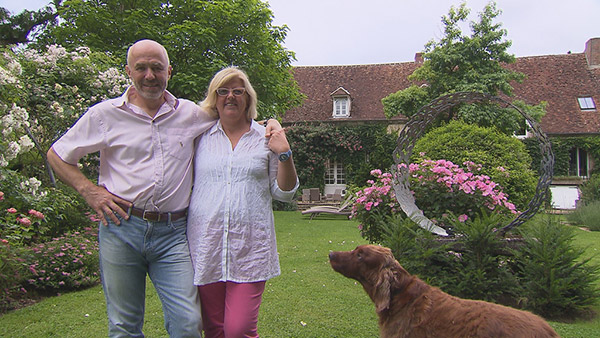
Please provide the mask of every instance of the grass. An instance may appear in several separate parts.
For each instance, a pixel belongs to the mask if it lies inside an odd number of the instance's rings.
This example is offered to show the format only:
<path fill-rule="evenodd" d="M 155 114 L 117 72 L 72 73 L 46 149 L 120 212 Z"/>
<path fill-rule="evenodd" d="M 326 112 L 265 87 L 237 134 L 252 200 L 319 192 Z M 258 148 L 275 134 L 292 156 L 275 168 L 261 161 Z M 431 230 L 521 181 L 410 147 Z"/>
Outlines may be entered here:
<path fill-rule="evenodd" d="M 372 303 L 359 284 L 334 272 L 328 262 L 328 251 L 349 250 L 365 242 L 359 235 L 354 221 L 349 221 L 339 216 L 321 215 L 310 221 L 298 212 L 275 212 L 282 275 L 267 282 L 259 320 L 259 332 L 262 337 L 300 337 L 304 338 L 345 337 L 378 337 L 377 319 Z M 37 304 L 3 315 L 0 319 L 0 337 L 107 337 L 105 305 L 101 287 L 97 287 L 49 298 Z M 148 338 L 168 336 L 164 330 L 160 302 L 149 282 L 144 330 Z M 563 338 L 600 337 L 600 318 L 590 321 L 580 321 L 568 324 L 554 322 L 550 323 Z M 587 255 L 596 255 L 600 241 L 600 232 L 589 232 L 577 230 L 576 244 L 588 247 Z M 600 264 L 600 257 L 594 257 L 595 263 Z M 600 305 L 595 308 L 600 312 Z"/>

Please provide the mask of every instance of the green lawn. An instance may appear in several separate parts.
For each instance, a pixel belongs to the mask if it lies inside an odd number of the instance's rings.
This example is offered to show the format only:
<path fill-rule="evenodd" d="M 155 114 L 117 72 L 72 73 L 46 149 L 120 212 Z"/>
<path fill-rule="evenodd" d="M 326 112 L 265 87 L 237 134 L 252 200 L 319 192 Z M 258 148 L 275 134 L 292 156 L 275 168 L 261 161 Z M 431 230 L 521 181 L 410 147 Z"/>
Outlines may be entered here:
<path fill-rule="evenodd" d="M 312 337 L 316 338 L 333 337 L 378 337 L 377 320 L 373 305 L 359 284 L 334 272 L 328 264 L 328 251 L 349 250 L 365 242 L 359 235 L 354 221 L 349 221 L 339 216 L 321 215 L 310 221 L 298 212 L 275 212 L 282 275 L 269 281 L 266 288 L 259 321 L 259 332 L 262 337 Z M 47 299 L 35 305 L 0 316 L 0 337 L 106 337 L 106 321 L 104 300 L 100 286 Z M 165 337 L 160 303 L 153 289 L 149 284 L 144 331 L 148 337 Z M 579 338 L 600 337 L 600 319 L 569 324 L 550 322 L 561 336 L 567 338 Z M 600 232 L 577 231 L 577 244 L 589 246 L 588 253 L 593 255 L 597 250 L 600 237 Z M 600 258 L 596 257 L 596 262 L 600 263 Z"/>

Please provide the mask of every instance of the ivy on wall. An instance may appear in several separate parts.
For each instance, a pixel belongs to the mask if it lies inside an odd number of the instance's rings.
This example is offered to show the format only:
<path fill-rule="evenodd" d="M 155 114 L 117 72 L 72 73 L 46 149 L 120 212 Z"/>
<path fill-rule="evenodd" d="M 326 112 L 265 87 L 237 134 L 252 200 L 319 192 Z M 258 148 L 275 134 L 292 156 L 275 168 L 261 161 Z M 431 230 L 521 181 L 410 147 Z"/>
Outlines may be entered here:
<path fill-rule="evenodd" d="M 570 151 L 574 148 L 584 149 L 592 157 L 595 164 L 594 172 L 600 171 L 600 137 L 596 136 L 585 136 L 581 137 L 552 137 L 551 140 L 552 150 L 555 157 L 554 172 L 554 176 L 569 176 L 570 156 Z M 540 155 L 539 142 L 535 139 L 525 139 L 523 141 L 532 158 L 533 158 L 532 169 L 539 171 L 540 169 L 540 165 L 539 161 Z"/>
<path fill-rule="evenodd" d="M 313 124 L 295 124 L 289 127 L 286 134 L 294 153 L 294 160 L 300 181 L 300 189 L 317 187 L 323 190 L 327 160 L 337 160 L 343 164 L 346 175 L 346 185 L 364 186 L 367 180 L 373 179 L 369 172 L 373 169 L 388 170 L 393 163 L 392 153 L 396 146 L 397 135 L 388 133 L 384 124 L 371 124 L 342 126 L 326 123 L 315 123 Z M 551 137 L 552 148 L 555 157 L 554 176 L 567 176 L 569 171 L 570 150 L 576 147 L 585 150 L 591 155 L 595 164 L 594 172 L 600 172 L 600 137 L 590 136 L 583 137 Z M 539 173 L 540 167 L 539 159 L 540 155 L 539 143 L 537 139 L 532 138 L 522 140 L 532 158 L 531 168 Z"/>
<path fill-rule="evenodd" d="M 323 189 L 327 160 L 337 160 L 343 164 L 346 175 L 346 184 L 363 186 L 371 178 L 370 171 L 375 168 L 389 169 L 393 162 L 392 153 L 395 148 L 397 135 L 386 133 L 386 125 L 363 125 L 341 126 L 323 123 L 315 124 L 297 124 L 290 126 L 286 134 L 294 155 L 294 161 L 300 181 L 300 189 L 318 187 Z"/>

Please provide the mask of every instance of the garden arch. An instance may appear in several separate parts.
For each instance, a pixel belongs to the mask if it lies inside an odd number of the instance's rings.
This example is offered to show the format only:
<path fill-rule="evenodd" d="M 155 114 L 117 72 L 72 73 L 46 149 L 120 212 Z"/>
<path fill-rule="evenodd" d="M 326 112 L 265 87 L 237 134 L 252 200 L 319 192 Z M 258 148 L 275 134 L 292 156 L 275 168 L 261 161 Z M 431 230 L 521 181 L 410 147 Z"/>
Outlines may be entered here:
<path fill-rule="evenodd" d="M 549 196 L 549 186 L 552 180 L 554 161 L 554 157 L 549 139 L 541 129 L 538 123 L 516 106 L 496 96 L 475 92 L 458 92 L 439 97 L 423 107 L 409 120 L 400 133 L 397 140 L 397 145 L 393 153 L 395 165 L 392 166 L 393 184 L 396 197 L 403 211 L 414 221 L 423 228 L 441 236 L 449 236 L 446 230 L 436 225 L 424 215 L 421 209 L 416 205 L 414 197 L 410 189 L 408 165 L 416 142 L 430 124 L 442 113 L 460 104 L 467 103 L 495 102 L 502 106 L 514 109 L 522 115 L 528 123 L 532 133 L 539 140 L 541 156 L 541 170 L 535 193 L 526 210 L 518 215 L 509 223 L 498 229 L 499 233 L 503 236 L 511 229 L 524 223 L 536 214 L 543 203 Z"/>

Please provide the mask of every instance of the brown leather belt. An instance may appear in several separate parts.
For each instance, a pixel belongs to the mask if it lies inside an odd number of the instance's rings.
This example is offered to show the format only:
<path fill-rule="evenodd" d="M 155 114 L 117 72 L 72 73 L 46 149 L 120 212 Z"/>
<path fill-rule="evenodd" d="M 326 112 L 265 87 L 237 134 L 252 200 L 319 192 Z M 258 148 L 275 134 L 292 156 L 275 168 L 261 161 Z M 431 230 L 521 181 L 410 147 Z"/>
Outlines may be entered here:
<path fill-rule="evenodd" d="M 131 214 L 131 215 L 139 217 L 147 221 L 158 222 L 168 221 L 170 216 L 170 221 L 175 221 L 186 216 L 188 210 L 186 207 L 185 209 L 172 212 L 168 212 L 160 213 L 162 212 L 149 211 L 133 207 L 129 207 L 119 204 L 121 208 Z"/>

